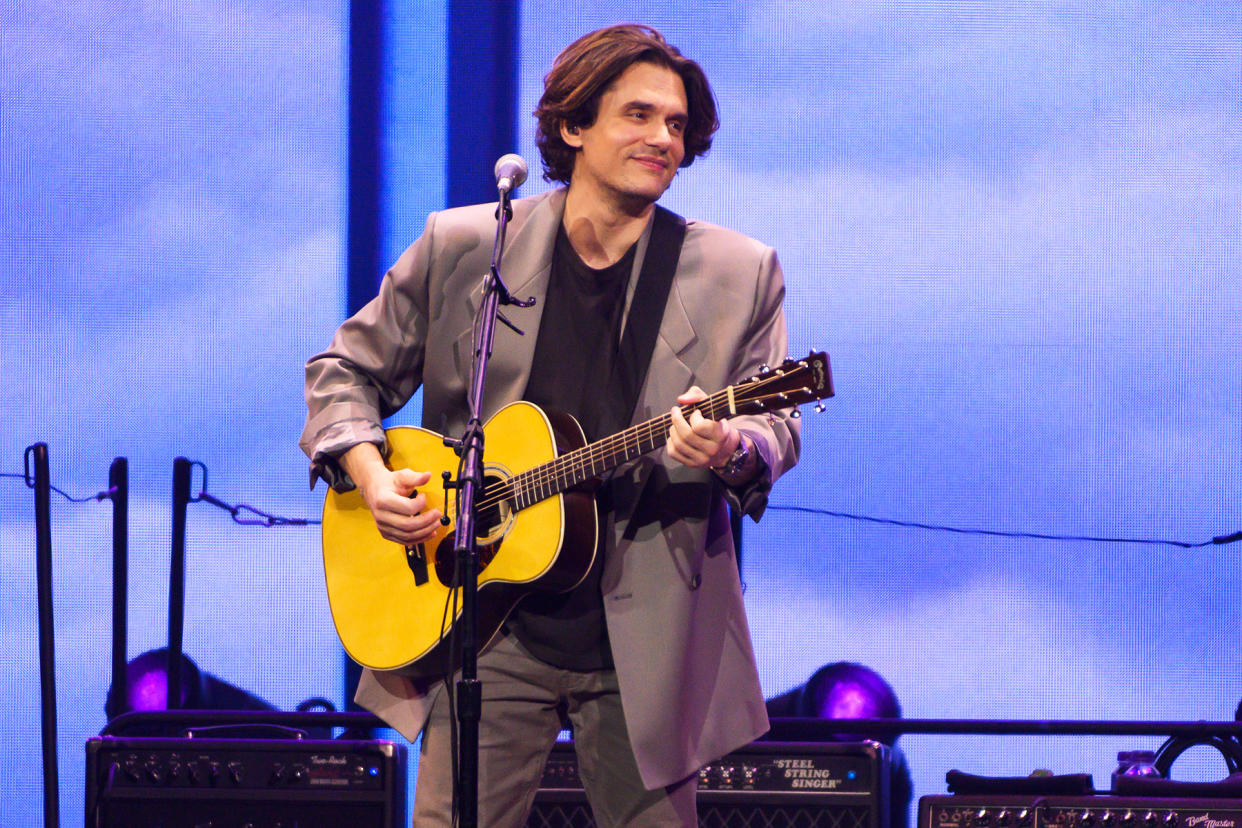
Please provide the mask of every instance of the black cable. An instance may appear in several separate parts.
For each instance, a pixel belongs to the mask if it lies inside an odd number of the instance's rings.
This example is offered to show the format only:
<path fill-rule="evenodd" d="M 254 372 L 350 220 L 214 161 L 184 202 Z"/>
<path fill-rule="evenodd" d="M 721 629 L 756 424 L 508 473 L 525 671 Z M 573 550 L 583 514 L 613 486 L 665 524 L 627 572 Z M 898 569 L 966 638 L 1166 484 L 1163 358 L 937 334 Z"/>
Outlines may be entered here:
<path fill-rule="evenodd" d="M 870 516 L 818 508 L 793 505 L 769 504 L 767 508 L 778 511 L 789 511 L 820 515 L 876 524 L 968 535 L 1059 541 L 1126 544 L 1165 545 L 1188 549 L 1227 544 L 1242 541 L 1242 531 L 1214 537 L 1207 541 L 1193 542 L 1147 538 L 1123 538 L 967 528 Z M 242 525 L 254 525 L 267 527 L 319 525 L 323 521 L 316 519 L 282 517 L 265 512 L 245 503 L 231 505 L 209 494 L 206 490 L 206 466 L 196 460 L 193 464 L 203 469 L 204 479 L 203 489 L 189 502 L 205 502 L 229 512 L 235 522 Z M 72 503 L 104 500 L 112 495 L 116 488 L 111 488 L 86 497 L 73 497 L 52 485 L 51 489 Z M 23 479 L 29 488 L 34 482 L 24 474 L 0 473 L 0 477 Z M 251 518 L 244 517 L 243 513 L 256 516 Z"/>
<path fill-rule="evenodd" d="M 116 487 L 101 491 L 93 495 L 78 497 L 71 496 L 62 490 L 53 485 L 49 485 L 49 489 L 64 497 L 68 501 L 72 503 L 83 503 L 91 501 L 101 501 L 108 498 L 116 491 Z M 29 489 L 34 487 L 34 481 L 28 474 L 8 473 L 0 473 L 0 477 L 20 479 L 24 481 Z"/>
<path fill-rule="evenodd" d="M 1242 540 L 1242 532 L 1215 537 L 1208 541 L 1192 542 L 1159 539 L 1103 537 L 965 528 L 868 516 L 817 508 L 792 505 L 769 504 L 767 508 L 780 511 L 794 511 L 878 524 L 970 535 L 1064 541 L 1127 544 L 1169 545 L 1183 548 L 1199 548 L 1230 543 Z"/>
<path fill-rule="evenodd" d="M 279 526 L 301 526 L 322 524 L 322 520 L 305 518 L 290 518 L 274 515 L 260 510 L 246 503 L 232 505 L 206 492 L 208 468 L 200 461 L 191 461 L 191 469 L 196 466 L 202 470 L 203 478 L 202 486 L 198 494 L 190 498 L 189 502 L 205 502 L 229 512 L 235 523 L 248 526 L 261 526 L 269 528 Z M 243 513 L 255 516 L 244 518 Z"/>
<path fill-rule="evenodd" d="M 192 461 L 191 466 L 198 466 L 203 471 L 203 486 L 198 495 L 190 498 L 189 502 L 205 502 L 229 512 L 235 522 L 241 525 L 270 527 L 283 526 L 304 526 L 322 524 L 321 520 L 317 519 L 284 517 L 265 512 L 245 503 L 232 505 L 206 492 L 207 467 L 199 461 Z M 91 501 L 101 501 L 109 498 L 118 490 L 115 486 L 88 496 L 75 497 L 54 486 L 49 485 L 50 490 L 55 492 L 71 503 L 83 503 Z M 34 487 L 34 480 L 29 474 L 7 473 L 0 473 L 0 478 L 13 478 L 23 480 L 30 489 Z"/>

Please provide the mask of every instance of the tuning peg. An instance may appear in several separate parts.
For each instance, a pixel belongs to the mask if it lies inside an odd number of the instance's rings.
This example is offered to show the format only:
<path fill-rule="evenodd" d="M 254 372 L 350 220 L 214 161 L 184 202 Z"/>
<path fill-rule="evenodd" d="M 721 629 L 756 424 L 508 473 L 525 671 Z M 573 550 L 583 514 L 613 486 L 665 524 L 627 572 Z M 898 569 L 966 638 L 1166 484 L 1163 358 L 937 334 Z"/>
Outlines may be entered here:
<path fill-rule="evenodd" d="M 760 373 L 766 373 L 770 371 L 770 367 L 767 363 L 763 363 L 760 367 Z"/>
<path fill-rule="evenodd" d="M 801 419 L 801 414 L 800 410 L 796 407 L 790 412 L 791 419 Z"/>
<path fill-rule="evenodd" d="M 814 410 L 818 413 L 822 413 L 827 408 L 821 400 L 815 404 Z"/>

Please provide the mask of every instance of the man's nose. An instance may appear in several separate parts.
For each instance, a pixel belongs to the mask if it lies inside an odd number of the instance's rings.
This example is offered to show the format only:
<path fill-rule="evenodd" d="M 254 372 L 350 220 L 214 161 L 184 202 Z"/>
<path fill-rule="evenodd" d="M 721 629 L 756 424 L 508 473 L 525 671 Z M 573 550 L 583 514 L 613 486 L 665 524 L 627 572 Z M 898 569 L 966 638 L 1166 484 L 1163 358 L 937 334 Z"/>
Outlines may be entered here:
<path fill-rule="evenodd" d="M 667 124 L 656 121 L 653 127 L 648 134 L 647 140 L 650 145 L 660 147 L 668 147 L 673 140 L 672 135 Z"/>

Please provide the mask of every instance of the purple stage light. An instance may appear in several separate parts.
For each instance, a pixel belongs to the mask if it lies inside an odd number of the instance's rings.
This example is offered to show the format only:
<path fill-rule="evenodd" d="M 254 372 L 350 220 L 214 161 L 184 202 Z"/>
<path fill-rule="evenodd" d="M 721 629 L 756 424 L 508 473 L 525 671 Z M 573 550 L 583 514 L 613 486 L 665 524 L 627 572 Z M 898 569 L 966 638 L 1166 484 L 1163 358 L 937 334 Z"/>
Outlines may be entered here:
<path fill-rule="evenodd" d="M 168 709 L 168 656 L 165 648 L 148 651 L 132 659 L 126 666 L 126 690 L 123 698 L 118 698 L 115 688 L 110 689 L 105 709 L 109 719 L 126 712 L 148 712 Z M 274 706 L 262 699 L 200 670 L 193 660 L 181 654 L 179 709 L 224 710 L 276 710 Z"/>

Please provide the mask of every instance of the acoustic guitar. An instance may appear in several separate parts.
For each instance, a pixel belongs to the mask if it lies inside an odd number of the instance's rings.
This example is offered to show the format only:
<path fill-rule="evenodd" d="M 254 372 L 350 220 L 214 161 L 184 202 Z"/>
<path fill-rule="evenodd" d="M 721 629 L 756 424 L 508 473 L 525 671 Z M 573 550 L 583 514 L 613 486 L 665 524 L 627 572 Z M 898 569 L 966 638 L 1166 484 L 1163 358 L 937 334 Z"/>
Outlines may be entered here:
<path fill-rule="evenodd" d="M 587 445 L 574 418 L 517 401 L 499 410 L 484 426 L 484 484 L 475 491 L 479 509 L 476 530 L 479 551 L 478 628 L 480 643 L 494 636 L 517 601 L 530 591 L 566 591 L 580 582 L 593 563 L 598 529 L 592 483 L 617 466 L 664 446 L 671 423 L 671 412 Z M 322 526 L 324 564 L 329 601 L 336 630 L 348 654 L 363 667 L 426 676 L 445 673 L 448 662 L 448 641 L 460 619 L 459 588 L 456 577 L 455 489 L 446 484 L 458 472 L 459 458 L 442 436 L 419 427 L 388 428 L 389 467 L 431 471 L 433 478 L 423 489 L 430 507 L 447 516 L 429 542 L 409 547 L 382 538 L 359 491 L 327 493 Z M 812 353 L 680 408 L 687 418 L 695 408 L 712 420 L 784 409 L 830 397 L 833 393 L 829 360 L 825 353 Z"/>

